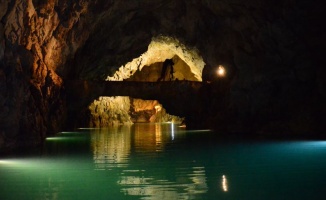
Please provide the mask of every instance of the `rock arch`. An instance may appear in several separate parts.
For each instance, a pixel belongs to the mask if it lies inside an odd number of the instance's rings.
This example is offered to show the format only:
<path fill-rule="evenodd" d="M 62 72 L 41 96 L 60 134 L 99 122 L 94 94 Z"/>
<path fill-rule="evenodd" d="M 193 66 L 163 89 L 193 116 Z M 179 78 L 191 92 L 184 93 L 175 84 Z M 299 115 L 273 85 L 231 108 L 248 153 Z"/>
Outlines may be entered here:
<path fill-rule="evenodd" d="M 174 58 L 174 59 L 181 68 L 186 65 L 190 68 L 186 70 L 193 75 L 189 78 L 186 76 L 180 76 L 186 79 L 186 78 L 192 81 L 202 81 L 202 74 L 205 63 L 199 53 L 197 49 L 187 47 L 178 40 L 172 37 L 164 36 L 160 36 L 158 37 L 154 37 L 148 46 L 148 50 L 137 58 L 135 58 L 131 61 L 120 67 L 113 76 L 108 76 L 106 80 L 109 81 L 121 81 L 126 80 L 135 75 L 136 75 L 136 72 L 142 73 L 141 70 L 145 67 L 149 68 L 156 63 L 160 63 L 168 59 Z M 90 113 L 90 126 L 102 126 L 122 124 L 128 124 L 132 122 L 131 118 L 136 116 L 135 112 L 130 112 L 130 110 L 140 110 L 143 112 L 153 114 L 148 118 L 157 118 L 158 113 L 152 111 L 155 111 L 155 106 L 163 106 L 155 100 L 147 100 L 135 99 L 128 97 L 104 97 L 102 96 L 93 101 L 89 107 Z M 158 112 L 161 118 L 167 121 L 174 120 L 179 121 L 183 119 L 177 116 L 173 116 L 166 112 L 164 108 L 162 108 L 162 112 Z M 152 105 L 152 107 L 147 110 L 145 110 L 148 105 Z M 138 102 L 138 104 L 133 104 L 134 100 Z M 134 120 L 138 122 L 138 119 Z"/>
<path fill-rule="evenodd" d="M 176 56 L 189 66 L 191 72 L 194 76 L 197 81 L 202 81 L 202 74 L 205 63 L 199 53 L 197 49 L 187 47 L 175 38 L 166 36 L 160 36 L 158 37 L 153 37 L 151 42 L 148 46 L 148 50 L 137 58 L 135 58 L 131 61 L 121 66 L 117 72 L 112 76 L 108 76 L 106 80 L 111 81 L 121 81 L 130 78 L 136 72 L 141 70 L 145 66 L 149 66 L 155 63 L 162 62 L 166 59 L 170 59 Z"/>

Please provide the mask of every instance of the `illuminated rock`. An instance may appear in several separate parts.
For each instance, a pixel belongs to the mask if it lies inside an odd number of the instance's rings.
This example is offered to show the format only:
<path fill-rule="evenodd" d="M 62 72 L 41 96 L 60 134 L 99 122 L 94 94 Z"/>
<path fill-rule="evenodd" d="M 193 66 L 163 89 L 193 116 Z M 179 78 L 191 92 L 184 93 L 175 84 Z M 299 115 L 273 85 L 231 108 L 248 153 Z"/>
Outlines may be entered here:
<path fill-rule="evenodd" d="M 161 62 L 162 64 L 166 59 L 170 59 L 174 57 L 179 57 L 175 59 L 177 62 L 181 59 L 180 63 L 179 68 L 183 69 L 186 64 L 189 68 L 190 73 L 194 75 L 192 79 L 200 81 L 202 80 L 202 71 L 205 64 L 203 60 L 196 49 L 190 49 L 181 44 L 177 39 L 169 37 L 160 36 L 160 37 L 154 37 L 148 47 L 148 50 L 139 57 L 134 59 L 123 66 L 121 66 L 117 72 L 111 77 L 108 77 L 107 80 L 113 80 L 115 81 L 120 80 L 124 80 L 129 78 L 137 71 L 142 71 L 144 66 L 150 66 L 155 63 Z M 186 79 L 182 75 L 181 70 L 178 70 L 178 63 L 176 63 L 176 72 L 179 72 L 181 80 Z"/>

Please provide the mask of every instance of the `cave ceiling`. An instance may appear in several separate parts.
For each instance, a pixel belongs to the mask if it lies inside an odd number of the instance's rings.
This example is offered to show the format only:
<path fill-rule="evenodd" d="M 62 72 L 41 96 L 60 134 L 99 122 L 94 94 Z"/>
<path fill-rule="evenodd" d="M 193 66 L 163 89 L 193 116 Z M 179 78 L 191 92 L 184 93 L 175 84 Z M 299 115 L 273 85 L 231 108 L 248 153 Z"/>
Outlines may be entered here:
<path fill-rule="evenodd" d="M 175 45 L 181 45 L 188 49 L 197 49 L 199 56 L 206 55 L 206 60 L 209 56 L 216 62 L 217 54 L 213 55 L 209 52 L 219 48 L 223 48 L 223 42 L 212 47 L 211 42 L 224 33 L 219 31 L 221 23 L 213 12 L 212 8 L 205 4 L 207 3 L 183 1 L 142 1 L 142 3 L 134 3 L 121 1 L 120 3 L 115 3 L 96 17 L 96 22 L 84 46 L 79 50 L 74 58 L 73 64 L 78 75 L 83 78 L 99 78 L 103 79 L 106 76 L 114 76 L 114 74 L 120 67 L 147 52 L 151 43 L 161 37 L 167 37 L 172 38 L 178 41 Z M 163 55 L 166 50 L 163 49 L 161 58 L 152 62 L 159 62 L 171 56 Z M 225 55 L 228 49 L 223 49 Z M 204 66 L 200 66 L 201 70 Z"/>
<path fill-rule="evenodd" d="M 292 25 L 297 16 L 303 12 L 304 4 L 300 4 L 301 7 L 294 7 L 295 2 L 291 1 L 280 2 L 258 1 L 253 0 L 247 1 L 198 1 L 167 1 L 158 0 L 154 1 L 98 1 L 90 4 L 88 10 L 82 14 L 74 26 L 79 26 L 79 23 L 89 25 L 81 30 L 89 33 L 84 43 L 80 45 L 77 52 L 65 68 L 70 75 L 85 79 L 104 79 L 113 75 L 122 66 L 145 53 L 148 49 L 153 39 L 162 36 L 174 38 L 187 48 L 191 49 L 195 48 L 208 66 L 225 65 L 231 73 L 235 73 L 239 68 L 252 66 L 254 61 L 263 62 L 266 56 L 271 60 L 270 64 L 263 67 L 280 66 L 279 59 L 283 59 L 287 62 L 294 58 L 296 53 L 292 54 L 293 49 L 299 49 L 301 45 L 296 43 L 297 35 L 306 30 L 301 29 L 302 24 Z M 299 19 L 304 19 L 304 15 L 300 15 Z M 280 48 L 282 53 L 275 50 Z M 69 71 L 69 67 L 74 68 Z M 260 61 L 258 57 L 262 57 Z"/>

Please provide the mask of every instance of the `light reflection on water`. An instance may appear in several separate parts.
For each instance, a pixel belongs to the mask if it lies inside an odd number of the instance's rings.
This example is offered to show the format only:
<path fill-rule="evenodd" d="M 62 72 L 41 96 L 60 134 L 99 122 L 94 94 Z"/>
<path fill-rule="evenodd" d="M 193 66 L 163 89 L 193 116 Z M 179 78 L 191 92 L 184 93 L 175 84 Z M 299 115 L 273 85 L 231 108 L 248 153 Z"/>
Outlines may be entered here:
<path fill-rule="evenodd" d="M 214 133 L 208 130 L 188 131 L 172 124 L 137 124 L 132 126 L 125 126 L 103 129 L 81 129 L 77 132 L 62 132 L 47 141 L 43 151 L 30 153 L 25 152 L 4 158 L 0 158 L 0 199 L 151 199 L 323 199 L 326 189 L 324 182 L 326 175 L 326 141 L 234 141 L 215 137 Z"/>
<path fill-rule="evenodd" d="M 133 127 L 120 127 L 116 129 L 103 131 L 104 130 L 95 130 L 91 132 L 91 144 L 93 153 L 93 157 L 95 165 L 95 169 L 100 170 L 110 170 L 115 167 L 120 168 L 127 168 L 120 171 L 117 183 L 122 186 L 121 191 L 126 195 L 144 196 L 144 199 L 177 199 L 190 197 L 194 194 L 206 193 L 207 187 L 204 167 L 190 167 L 186 176 L 177 180 L 173 181 L 166 179 L 159 179 L 154 176 L 147 170 L 148 166 L 144 169 L 140 165 L 140 168 L 129 167 L 130 161 L 131 148 L 136 153 L 140 154 L 141 162 L 150 162 L 149 160 L 160 156 L 159 152 L 164 151 L 164 146 L 174 140 L 174 124 L 154 124 L 150 126 L 146 124 L 139 124 Z M 164 165 L 158 167 L 154 165 L 154 169 L 162 170 Z M 180 132 L 181 137 L 184 133 Z M 181 193 L 177 190 L 184 191 Z M 180 170 L 185 172 L 185 169 Z"/>
<path fill-rule="evenodd" d="M 127 167 L 128 163 L 131 146 L 131 134 L 129 126 L 124 126 L 119 128 L 107 130 L 103 129 L 96 129 L 91 132 L 91 144 L 93 155 L 94 163 L 95 165 L 95 169 L 104 169 L 114 167 Z"/>
<path fill-rule="evenodd" d="M 188 177 L 181 177 L 175 181 L 164 179 L 156 179 L 153 177 L 144 177 L 143 175 L 145 171 L 142 171 L 141 175 L 132 175 L 135 174 L 140 174 L 136 173 L 125 172 L 121 175 L 118 184 L 123 186 L 122 190 L 126 195 L 147 196 L 143 199 L 187 199 L 195 196 L 195 194 L 202 194 L 208 191 L 206 180 L 204 167 L 199 167 L 195 168 L 192 168 L 192 173 L 188 174 Z M 175 170 L 180 170 L 179 168 Z"/>

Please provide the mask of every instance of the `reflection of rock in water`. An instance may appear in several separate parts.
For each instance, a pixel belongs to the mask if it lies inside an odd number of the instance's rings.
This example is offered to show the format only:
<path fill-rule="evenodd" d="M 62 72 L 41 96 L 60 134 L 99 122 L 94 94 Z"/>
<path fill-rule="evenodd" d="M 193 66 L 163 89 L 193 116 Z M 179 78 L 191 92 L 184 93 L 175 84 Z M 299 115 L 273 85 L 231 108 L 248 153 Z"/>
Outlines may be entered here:
<path fill-rule="evenodd" d="M 180 168 L 176 167 L 168 167 L 172 176 L 165 176 L 167 166 L 162 166 L 155 162 L 161 159 L 156 156 L 163 155 L 159 152 L 163 150 L 165 145 L 172 141 L 172 130 L 177 129 L 173 124 L 137 124 L 132 126 L 127 126 L 113 127 L 109 129 L 94 129 L 91 134 L 91 143 L 95 168 L 100 170 L 116 168 L 119 178 L 117 183 L 122 186 L 121 192 L 127 195 L 140 196 L 150 199 L 195 199 L 197 194 L 205 193 L 208 189 L 206 181 L 205 168 L 200 166 L 190 166 Z M 133 153 L 140 154 L 143 156 L 130 156 L 131 152 L 131 145 L 133 145 Z M 134 158 L 133 163 L 138 163 L 139 165 L 128 166 L 131 158 Z M 175 130 L 176 138 L 183 134 Z"/>
<path fill-rule="evenodd" d="M 105 169 L 115 167 L 123 167 L 127 165 L 129 157 L 130 151 L 131 140 L 130 127 L 128 126 L 121 126 L 119 127 L 113 127 L 109 129 L 96 129 L 92 132 L 91 137 L 91 142 L 93 153 L 93 157 L 96 169 Z"/>
<path fill-rule="evenodd" d="M 153 124 L 137 124 L 133 126 L 132 127 L 132 131 L 134 134 L 133 142 L 134 144 L 135 152 L 139 153 L 144 152 L 158 152 L 163 150 L 166 144 L 172 141 L 176 137 L 182 137 L 183 133 L 178 131 L 179 127 L 172 123 L 166 123 L 162 124 L 160 123 L 157 123 Z M 175 132 L 177 132 L 177 136 L 175 136 Z"/>
<path fill-rule="evenodd" d="M 168 139 L 168 135 L 162 135 L 162 131 L 166 131 L 167 126 L 163 126 L 162 124 L 154 124 L 149 126 L 147 125 L 142 125 L 138 124 L 140 125 L 135 126 L 134 133 L 135 138 L 134 136 L 135 151 L 138 152 L 151 152 L 160 151 L 163 149 L 164 145 Z"/>
<path fill-rule="evenodd" d="M 132 126 L 118 126 L 112 127 L 105 129 L 94 129 L 91 134 L 91 142 L 93 154 L 94 162 L 96 164 L 96 168 L 105 168 L 126 166 L 128 162 L 132 143 L 135 147 L 135 152 L 158 152 L 162 150 L 167 142 L 171 140 L 171 135 L 169 134 L 172 128 L 174 128 L 173 124 L 150 124 L 137 124 Z M 131 137 L 132 133 L 134 134 L 133 141 L 131 141 Z"/>
<path fill-rule="evenodd" d="M 136 176 L 140 172 L 144 173 L 144 170 L 128 171 L 124 170 L 122 173 L 126 176 L 121 176 L 120 181 L 119 179 L 118 184 L 125 186 L 121 191 L 127 195 L 140 196 L 148 197 L 145 199 L 150 199 L 154 200 L 159 199 L 195 199 L 195 194 L 202 194 L 207 192 L 208 188 L 206 181 L 205 171 L 204 167 L 193 167 L 190 169 L 176 169 L 182 171 L 182 173 L 178 174 L 175 181 L 166 180 L 164 179 L 162 180 L 156 179 L 151 176 L 147 177 L 142 175 L 143 176 Z"/>

